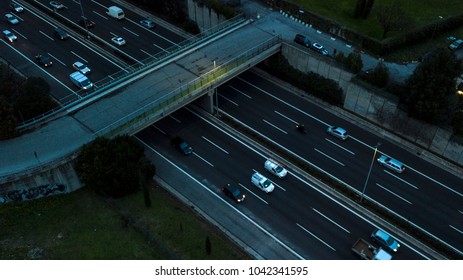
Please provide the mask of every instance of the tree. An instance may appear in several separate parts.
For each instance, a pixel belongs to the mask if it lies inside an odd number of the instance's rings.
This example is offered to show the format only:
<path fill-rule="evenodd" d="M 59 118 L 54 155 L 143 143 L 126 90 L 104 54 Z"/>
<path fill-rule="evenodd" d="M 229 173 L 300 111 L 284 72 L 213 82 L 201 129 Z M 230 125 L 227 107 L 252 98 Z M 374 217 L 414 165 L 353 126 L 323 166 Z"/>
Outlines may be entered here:
<path fill-rule="evenodd" d="M 345 62 L 345 64 L 355 73 L 356 73 L 360 72 L 363 67 L 363 62 L 362 60 L 359 52 L 352 52 L 346 57 Z"/>
<path fill-rule="evenodd" d="M 58 105 L 50 96 L 50 87 L 48 83 L 42 78 L 38 77 L 29 77 L 24 84 L 20 87 L 20 93 L 16 101 L 14 108 L 17 113 L 17 117 L 18 117 L 24 120 L 30 119 L 47 112 L 53 109 L 58 107 Z"/>
<path fill-rule="evenodd" d="M 400 2 L 395 2 L 394 4 L 388 5 L 384 5 L 378 6 L 375 10 L 376 17 L 379 23 L 383 30 L 382 39 L 386 38 L 387 34 L 393 31 L 398 31 L 409 25 L 410 25 L 411 20 L 402 8 Z"/>
<path fill-rule="evenodd" d="M 372 9 L 374 2 L 374 0 L 357 0 L 356 5 L 354 9 L 353 17 L 355 18 L 359 18 L 366 19 L 369 15 Z"/>
<path fill-rule="evenodd" d="M 385 64 L 381 62 L 377 64 L 377 65 L 366 77 L 365 75 L 365 80 L 369 83 L 377 87 L 382 88 L 386 86 L 388 84 L 389 80 L 389 72 L 388 68 L 384 65 Z"/>
<path fill-rule="evenodd" d="M 121 197 L 139 190 L 140 182 L 154 176 L 155 170 L 154 166 L 145 158 L 143 148 L 134 138 L 127 136 L 118 136 L 111 140 L 100 137 L 88 144 L 84 145 L 78 158 L 75 165 L 76 170 L 83 184 L 93 189 L 100 194 L 112 197 Z"/>
<path fill-rule="evenodd" d="M 463 70 L 462 62 L 449 50 L 441 48 L 429 53 L 423 61 L 415 70 L 411 77 L 406 82 L 406 86 L 408 94 L 403 97 L 402 101 L 408 105 L 410 116 L 433 123 L 447 123 L 453 118 L 458 98 L 455 79 Z"/>
<path fill-rule="evenodd" d="M 12 137 L 16 135 L 16 120 L 13 114 L 12 108 L 11 107 L 4 99 L 0 97 L 0 139 L 7 139 Z"/>

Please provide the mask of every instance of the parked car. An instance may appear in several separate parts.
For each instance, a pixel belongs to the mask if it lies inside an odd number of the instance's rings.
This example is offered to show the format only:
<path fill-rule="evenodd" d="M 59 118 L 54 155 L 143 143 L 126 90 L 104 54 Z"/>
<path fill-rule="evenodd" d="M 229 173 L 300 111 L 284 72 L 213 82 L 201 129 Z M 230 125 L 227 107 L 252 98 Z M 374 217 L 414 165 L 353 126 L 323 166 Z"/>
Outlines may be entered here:
<path fill-rule="evenodd" d="M 224 192 L 224 193 L 235 201 L 239 203 L 244 201 L 245 199 L 245 194 L 243 194 L 240 188 L 234 185 L 228 184 L 222 188 L 222 192 Z"/>
<path fill-rule="evenodd" d="M 311 47 L 314 50 L 325 56 L 329 54 L 328 50 L 325 49 L 321 44 L 317 43 L 313 43 Z"/>
<path fill-rule="evenodd" d="M 17 36 L 8 30 L 5 30 L 1 33 L 3 33 L 4 38 L 8 41 L 12 43 L 12 42 L 17 40 Z"/>
<path fill-rule="evenodd" d="M 56 37 L 61 40 L 65 40 L 69 38 L 69 36 L 62 28 L 58 27 L 54 29 L 54 32 L 53 32 Z"/>
<path fill-rule="evenodd" d="M 342 139 L 340 140 L 345 140 L 348 138 L 348 134 L 346 130 L 340 127 L 334 126 L 329 126 L 327 129 L 327 133 L 331 134 L 332 135 L 337 138 Z"/>
<path fill-rule="evenodd" d="M 461 39 L 454 41 L 453 43 L 449 45 L 449 49 L 453 50 L 457 50 L 463 47 L 463 40 Z"/>
<path fill-rule="evenodd" d="M 11 2 L 9 5 L 9 6 L 12 10 L 13 11 L 19 13 L 20 13 L 24 11 L 24 8 L 19 4 L 15 2 Z"/>
<path fill-rule="evenodd" d="M 185 155 L 187 155 L 192 154 L 193 150 L 187 142 L 180 137 L 176 136 L 178 137 L 174 137 L 171 141 L 171 144 Z"/>
<path fill-rule="evenodd" d="M 50 3 L 49 1 L 49 5 L 54 9 L 59 10 L 66 8 L 65 7 L 61 2 L 57 1 L 52 1 Z"/>
<path fill-rule="evenodd" d="M 378 163 L 391 170 L 398 173 L 402 173 L 405 169 L 405 166 L 399 161 L 393 158 L 389 157 L 385 155 L 383 155 L 377 159 Z"/>
<path fill-rule="evenodd" d="M 81 18 L 78 22 L 79 25 L 85 28 L 89 29 L 94 27 L 95 25 L 96 24 L 92 21 L 86 18 Z"/>
<path fill-rule="evenodd" d="M 91 69 L 87 66 L 85 65 L 81 62 L 77 61 L 72 64 L 73 69 L 74 69 L 85 75 L 89 75 L 91 73 Z"/>
<path fill-rule="evenodd" d="M 294 42 L 304 46 L 306 47 L 310 47 L 311 42 L 310 41 L 307 37 L 301 34 L 297 34 L 294 39 Z"/>
<path fill-rule="evenodd" d="M 114 37 L 110 40 L 114 43 L 119 46 L 125 45 L 126 43 L 126 41 L 121 37 Z"/>
<path fill-rule="evenodd" d="M 19 24 L 19 22 L 18 18 L 11 14 L 7 13 L 4 17 L 5 20 L 14 25 Z"/>
<path fill-rule="evenodd" d="M 52 59 L 46 54 L 40 54 L 35 57 L 37 63 L 42 66 L 47 67 L 51 66 L 54 63 L 50 60 Z"/>
<path fill-rule="evenodd" d="M 154 22 L 152 20 L 146 19 L 144 19 L 140 21 L 140 25 L 141 25 L 146 28 L 151 29 L 155 27 Z"/>
<path fill-rule="evenodd" d="M 400 245 L 395 239 L 385 232 L 381 230 L 377 229 L 379 230 L 374 231 L 371 235 L 372 240 L 376 242 L 378 244 L 383 248 L 391 252 L 397 252 L 400 247 Z"/>
<path fill-rule="evenodd" d="M 275 175 L 280 178 L 282 178 L 286 176 L 287 174 L 287 170 L 280 164 L 276 161 L 272 159 L 267 159 L 264 164 L 264 168 L 269 172 Z"/>

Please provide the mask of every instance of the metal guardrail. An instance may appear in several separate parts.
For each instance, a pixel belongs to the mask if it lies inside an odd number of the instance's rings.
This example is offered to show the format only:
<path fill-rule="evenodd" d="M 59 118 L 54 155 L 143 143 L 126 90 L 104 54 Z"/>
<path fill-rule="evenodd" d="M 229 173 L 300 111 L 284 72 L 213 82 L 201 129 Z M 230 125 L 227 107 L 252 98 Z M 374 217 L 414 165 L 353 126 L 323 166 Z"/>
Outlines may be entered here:
<path fill-rule="evenodd" d="M 166 110 L 173 107 L 182 105 L 196 98 L 198 94 L 208 88 L 212 88 L 213 85 L 228 73 L 240 66 L 245 64 L 253 58 L 283 41 L 277 35 L 232 59 L 182 86 L 154 100 L 130 114 L 120 119 L 108 126 L 96 132 L 95 135 L 100 136 L 112 137 L 126 130 L 142 120 L 148 122 L 155 117 L 162 116 Z"/>
<path fill-rule="evenodd" d="M 68 108 L 72 107 L 89 98 L 96 96 L 109 88 L 130 78 L 164 61 L 206 41 L 216 36 L 225 31 L 243 23 L 246 20 L 242 14 L 240 14 L 209 29 L 195 36 L 189 38 L 180 43 L 174 45 L 164 51 L 160 52 L 132 65 L 125 69 L 115 73 L 102 80 L 94 83 L 96 90 L 91 92 L 86 92 L 81 90 L 76 92 L 80 98 L 74 94 L 68 95 L 69 99 L 60 99 L 61 107 L 53 109 L 34 118 L 23 122 L 17 126 L 17 130 L 24 130 L 28 128 L 44 122 L 44 121 L 52 119 L 56 117 L 60 114 L 64 114 Z"/>

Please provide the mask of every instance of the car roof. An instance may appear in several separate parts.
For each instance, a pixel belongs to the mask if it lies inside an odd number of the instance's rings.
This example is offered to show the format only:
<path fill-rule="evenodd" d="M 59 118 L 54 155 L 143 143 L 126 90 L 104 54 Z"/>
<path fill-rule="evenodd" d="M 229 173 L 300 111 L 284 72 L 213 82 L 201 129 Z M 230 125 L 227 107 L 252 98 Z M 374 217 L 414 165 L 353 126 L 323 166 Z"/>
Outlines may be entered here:
<path fill-rule="evenodd" d="M 391 237 L 390 236 L 390 235 L 383 231 L 379 229 L 378 229 L 374 234 L 379 237 L 385 240 L 386 240 Z"/>

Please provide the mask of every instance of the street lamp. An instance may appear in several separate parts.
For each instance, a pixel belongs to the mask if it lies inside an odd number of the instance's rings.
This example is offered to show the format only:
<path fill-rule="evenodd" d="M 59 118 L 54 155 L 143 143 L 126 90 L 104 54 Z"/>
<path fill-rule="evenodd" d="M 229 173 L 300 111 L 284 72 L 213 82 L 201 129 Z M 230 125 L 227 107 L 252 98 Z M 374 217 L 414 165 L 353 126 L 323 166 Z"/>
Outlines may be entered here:
<path fill-rule="evenodd" d="M 86 35 L 87 39 L 90 39 L 89 31 L 87 25 L 87 19 L 85 17 L 83 8 L 82 4 L 82 0 L 79 0 L 79 3 L 81 11 L 82 19 L 84 22 L 84 26 L 86 30 Z"/>
<path fill-rule="evenodd" d="M 365 182 L 360 199 L 360 202 L 364 201 L 363 200 L 364 195 L 366 190 L 369 179 L 373 165 L 374 161 L 375 161 L 375 157 L 378 150 L 378 147 L 382 144 L 378 142 L 375 147 L 374 152 L 370 166 L 368 174 L 366 179 Z"/>

